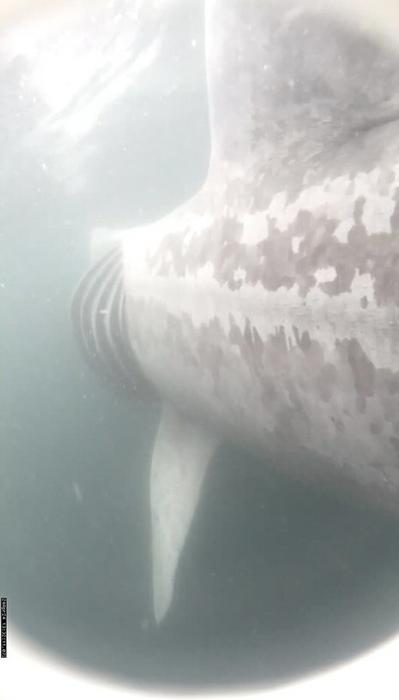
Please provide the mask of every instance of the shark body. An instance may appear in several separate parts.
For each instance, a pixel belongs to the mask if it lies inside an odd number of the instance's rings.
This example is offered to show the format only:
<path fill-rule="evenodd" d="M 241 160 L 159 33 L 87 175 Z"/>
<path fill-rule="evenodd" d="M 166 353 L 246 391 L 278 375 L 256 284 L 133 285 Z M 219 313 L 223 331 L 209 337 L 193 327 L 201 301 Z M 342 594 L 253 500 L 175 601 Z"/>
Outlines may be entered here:
<path fill-rule="evenodd" d="M 170 608 L 178 563 L 212 455 L 223 438 L 237 440 L 297 478 L 336 481 L 357 489 L 379 504 L 398 510 L 399 494 L 399 55 L 390 47 L 316 3 L 293 0 L 208 0 L 206 22 L 207 72 L 212 149 L 207 180 L 194 198 L 161 220 L 121 235 L 118 251 L 83 280 L 74 299 L 73 314 L 77 331 L 88 357 L 122 377 L 125 385 L 151 387 L 163 402 L 163 412 L 155 445 L 151 470 L 151 505 L 153 541 L 154 615 L 159 622 Z"/>

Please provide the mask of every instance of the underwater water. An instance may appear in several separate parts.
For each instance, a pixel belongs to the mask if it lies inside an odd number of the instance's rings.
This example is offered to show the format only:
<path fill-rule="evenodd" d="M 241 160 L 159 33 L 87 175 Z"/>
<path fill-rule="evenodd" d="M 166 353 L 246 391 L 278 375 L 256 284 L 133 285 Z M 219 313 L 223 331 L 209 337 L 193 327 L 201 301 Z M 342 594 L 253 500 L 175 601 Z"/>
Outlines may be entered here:
<path fill-rule="evenodd" d="M 235 446 L 226 444 L 216 455 L 205 484 L 203 496 L 181 561 L 173 604 L 160 627 L 152 620 L 148 480 L 152 446 L 159 416 L 153 405 L 130 402 L 114 393 L 83 362 L 73 336 L 69 313 L 70 296 L 88 265 L 89 234 L 96 226 L 127 227 L 158 218 L 194 193 L 205 177 L 209 153 L 209 140 L 203 54 L 203 10 L 201 2 L 178 3 L 163 19 L 151 14 L 138 39 L 132 38 L 109 80 L 129 74 L 128 86 L 111 98 L 92 76 L 79 92 L 56 104 L 49 97 L 66 69 L 55 57 L 55 77 L 36 70 L 43 54 L 47 63 L 66 47 L 31 39 L 28 52 L 14 36 L 0 55 L 0 117 L 3 164 L 0 177 L 2 331 L 1 380 L 0 592 L 8 597 L 10 620 L 29 636 L 86 669 L 143 684 L 182 687 L 266 685 L 309 672 L 354 655 L 396 632 L 399 626 L 399 524 L 387 516 L 341 499 L 336 494 L 293 483 Z M 134 63 L 139 39 L 144 51 L 157 33 L 163 31 L 161 48 L 137 81 L 128 70 Z M 79 131 L 71 121 L 77 109 L 98 106 L 92 123 Z M 129 29 L 128 3 L 119 2 L 109 9 Z M 70 36 L 88 33 L 86 18 L 71 21 Z M 109 48 L 117 27 L 102 40 Z M 56 30 L 50 26 L 39 35 L 53 37 Z M 80 52 L 91 51 L 76 40 Z"/>

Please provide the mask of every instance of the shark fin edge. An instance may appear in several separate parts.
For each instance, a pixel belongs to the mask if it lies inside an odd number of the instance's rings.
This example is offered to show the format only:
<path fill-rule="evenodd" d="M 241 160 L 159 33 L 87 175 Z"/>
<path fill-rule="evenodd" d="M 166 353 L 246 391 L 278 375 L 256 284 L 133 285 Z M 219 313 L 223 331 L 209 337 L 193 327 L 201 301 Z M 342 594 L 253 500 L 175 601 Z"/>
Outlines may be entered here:
<path fill-rule="evenodd" d="M 210 462 L 218 445 L 218 440 L 204 428 L 188 419 L 170 404 L 164 403 L 160 424 L 154 445 L 151 470 L 152 563 L 153 569 L 153 606 L 155 619 L 158 624 L 163 620 L 172 603 L 179 560 L 184 547 L 199 500 L 203 483 Z"/>

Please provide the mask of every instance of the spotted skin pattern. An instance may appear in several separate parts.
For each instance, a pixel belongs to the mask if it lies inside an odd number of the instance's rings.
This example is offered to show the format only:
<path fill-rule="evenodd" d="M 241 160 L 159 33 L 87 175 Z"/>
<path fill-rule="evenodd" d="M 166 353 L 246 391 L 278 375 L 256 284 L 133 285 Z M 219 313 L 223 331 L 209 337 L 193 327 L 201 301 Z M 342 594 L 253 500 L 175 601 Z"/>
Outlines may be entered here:
<path fill-rule="evenodd" d="M 399 177 L 399 54 L 312 3 L 221 0 L 207 4 L 207 60 L 212 148 L 208 178 L 197 196 L 161 221 L 138 230 L 122 244 L 130 339 L 136 358 L 150 382 L 181 410 L 226 436 L 238 440 L 300 478 L 354 482 L 375 500 L 396 506 L 399 496 Z"/>

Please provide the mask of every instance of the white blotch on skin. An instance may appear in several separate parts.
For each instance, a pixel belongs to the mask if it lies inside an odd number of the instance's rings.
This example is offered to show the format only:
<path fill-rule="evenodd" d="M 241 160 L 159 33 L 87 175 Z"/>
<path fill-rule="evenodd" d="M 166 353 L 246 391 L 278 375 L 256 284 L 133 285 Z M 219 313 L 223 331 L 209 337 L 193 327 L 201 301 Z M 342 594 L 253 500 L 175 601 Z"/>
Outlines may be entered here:
<path fill-rule="evenodd" d="M 362 219 L 367 230 L 374 234 L 378 234 L 391 233 L 391 218 L 395 208 L 395 202 L 391 197 L 374 194 L 372 198 L 366 198 Z"/>
<path fill-rule="evenodd" d="M 265 212 L 265 211 L 254 214 L 247 215 L 243 217 L 243 242 L 250 245 L 254 245 L 267 239 L 269 234 L 269 227 Z"/>
<path fill-rule="evenodd" d="M 317 269 L 314 275 L 318 283 L 320 284 L 333 281 L 336 277 L 336 269 L 332 265 L 328 267 Z"/>
<path fill-rule="evenodd" d="M 201 280 L 202 281 L 209 281 L 214 280 L 214 275 L 215 271 L 213 263 L 209 260 L 205 265 L 198 269 L 197 275 L 197 279 Z"/>
<path fill-rule="evenodd" d="M 344 244 L 348 243 L 348 234 L 354 225 L 354 221 L 352 217 L 348 217 L 339 223 L 334 232 L 334 236 L 338 239 L 338 241 Z"/>
<path fill-rule="evenodd" d="M 391 232 L 390 220 L 396 204 L 394 195 L 398 182 L 398 173 L 395 169 L 395 181 L 390 185 L 389 194 L 380 195 L 376 190 L 381 173 L 378 168 L 368 172 L 361 172 L 351 179 L 347 174 L 333 179 L 327 178 L 320 184 L 311 186 L 303 190 L 293 202 L 287 205 L 287 195 L 285 191 L 277 193 L 272 199 L 268 208 L 264 213 L 268 217 L 274 220 L 276 225 L 282 232 L 295 222 L 298 215 L 301 211 L 306 211 L 317 217 L 321 215 L 329 220 L 340 222 L 335 231 L 335 236 L 343 243 L 347 243 L 347 236 L 354 222 L 353 216 L 356 199 L 363 198 L 365 202 L 362 219 L 369 235 L 381 232 Z"/>
<path fill-rule="evenodd" d="M 234 281 L 237 282 L 241 282 L 245 281 L 246 277 L 246 273 L 247 274 L 245 269 L 241 267 L 235 269 L 233 276 Z"/>
<path fill-rule="evenodd" d="M 297 254 L 299 251 L 300 244 L 303 239 L 303 236 L 293 236 L 291 242 L 292 246 L 292 250 L 294 254 Z"/>

